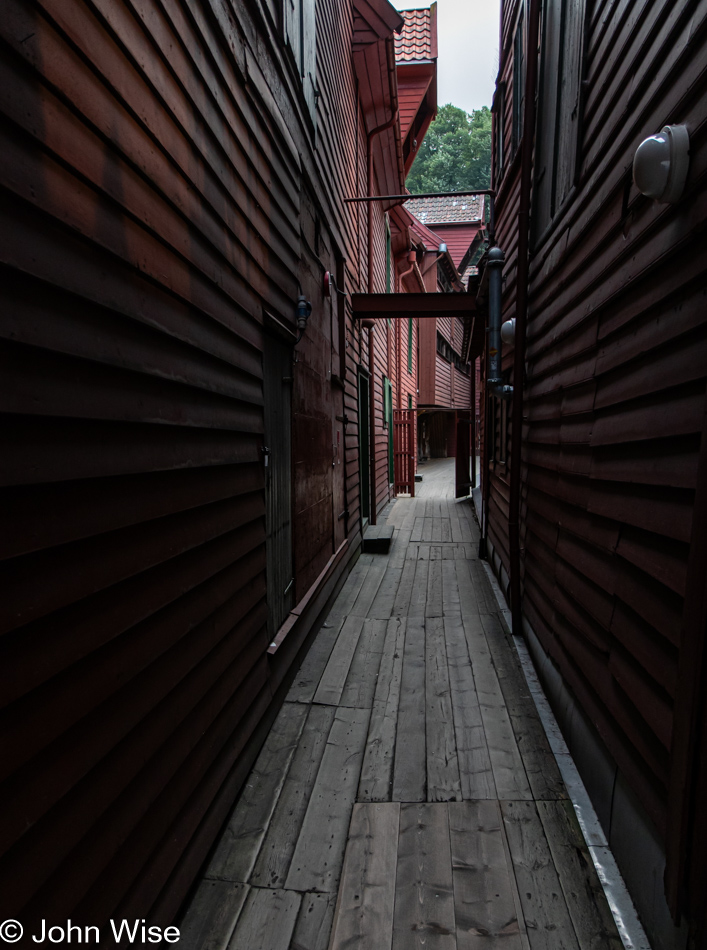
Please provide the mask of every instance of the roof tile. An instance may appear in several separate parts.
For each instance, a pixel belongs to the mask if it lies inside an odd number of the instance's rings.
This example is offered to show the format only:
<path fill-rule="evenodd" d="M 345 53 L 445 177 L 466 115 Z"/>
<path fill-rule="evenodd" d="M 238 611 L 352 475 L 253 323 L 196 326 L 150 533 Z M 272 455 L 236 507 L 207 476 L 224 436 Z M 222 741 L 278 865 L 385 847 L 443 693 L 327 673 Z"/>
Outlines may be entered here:
<path fill-rule="evenodd" d="M 483 213 L 483 195 L 473 195 L 448 198 L 437 197 L 433 198 L 414 199 L 405 202 L 405 207 L 421 221 L 428 226 L 445 223 L 471 222 L 480 220 Z"/>
<path fill-rule="evenodd" d="M 396 61 L 400 63 L 436 59 L 437 51 L 436 21 L 433 17 L 431 8 L 416 9 L 400 11 L 404 19 L 404 25 L 400 34 L 395 36 Z"/>

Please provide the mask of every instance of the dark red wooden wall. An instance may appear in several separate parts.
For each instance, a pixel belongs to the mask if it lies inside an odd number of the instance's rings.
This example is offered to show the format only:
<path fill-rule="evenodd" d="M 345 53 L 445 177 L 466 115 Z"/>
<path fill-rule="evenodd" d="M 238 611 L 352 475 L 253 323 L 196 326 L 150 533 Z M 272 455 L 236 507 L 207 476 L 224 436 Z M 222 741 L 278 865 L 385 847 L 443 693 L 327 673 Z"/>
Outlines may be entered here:
<path fill-rule="evenodd" d="M 600 0 L 586 5 L 576 174 L 546 227 L 533 229 L 523 435 L 522 545 L 523 610 L 665 842 L 670 814 L 671 753 L 676 732 L 675 703 L 681 689 L 679 674 L 681 644 L 687 636 L 705 636 L 681 629 L 707 376 L 707 311 L 705 307 L 705 176 L 707 172 L 706 54 L 707 12 L 703 4 L 677 4 L 656 0 L 633 4 Z M 506 318 L 515 313 L 519 156 L 512 153 L 513 30 L 520 5 L 505 5 L 500 79 L 505 83 L 505 106 L 493 117 L 504 128 L 505 166 L 501 175 L 496 171 L 498 242 L 506 253 L 504 300 Z M 637 144 L 667 123 L 687 124 L 691 139 L 690 169 L 685 194 L 676 205 L 660 205 L 640 195 L 632 183 L 631 166 Z M 508 570 L 509 467 L 504 461 L 491 464 L 489 537 Z M 534 191 L 536 225 L 543 194 L 537 167 Z M 506 352 L 503 367 L 511 368 L 512 352 Z"/>
<path fill-rule="evenodd" d="M 331 380 L 342 341 L 321 288 L 326 269 L 348 290 L 365 288 L 366 215 L 342 198 L 365 191 L 365 139 L 351 57 L 352 11 L 349 3 L 317 2 L 317 130 L 267 4 L 107 0 L 6 0 L 1 19 L 0 233 L 3 445 L 0 451 L 3 582 L 0 640 L 2 774 L 0 778 L 0 891 L 6 916 L 84 919 L 97 924 L 113 915 L 171 920 L 229 809 L 250 764 L 245 751 L 285 672 L 266 653 L 262 357 L 266 314 L 290 324 L 300 285 L 314 307 L 293 371 L 294 554 L 298 597 L 305 593 L 343 539 L 332 460 L 338 415 L 350 417 L 342 437 L 349 548 L 355 554 L 359 531 L 356 369 L 367 353 L 342 301 L 344 373 Z M 373 210 L 379 248 L 384 212 Z"/>

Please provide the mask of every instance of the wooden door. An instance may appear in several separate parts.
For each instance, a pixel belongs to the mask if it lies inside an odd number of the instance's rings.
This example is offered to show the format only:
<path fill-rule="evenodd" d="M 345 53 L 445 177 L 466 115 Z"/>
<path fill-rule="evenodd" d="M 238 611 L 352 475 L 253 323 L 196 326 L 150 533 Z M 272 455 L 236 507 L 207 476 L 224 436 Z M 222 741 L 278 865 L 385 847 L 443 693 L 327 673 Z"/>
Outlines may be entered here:
<path fill-rule="evenodd" d="M 416 422 L 416 412 L 413 408 L 406 410 L 394 410 L 394 471 L 395 493 L 408 493 L 414 498 L 415 484 L 414 429 Z"/>
<path fill-rule="evenodd" d="M 456 436 L 455 469 L 456 491 L 454 496 L 458 498 L 469 495 L 473 484 L 471 472 L 471 415 L 469 411 L 464 410 L 456 412 Z"/>
<path fill-rule="evenodd" d="M 264 445 L 266 512 L 266 552 L 268 631 L 272 640 L 292 608 L 294 595 L 292 543 L 292 489 L 291 436 L 292 349 L 291 345 L 274 336 L 266 335 L 263 358 L 264 376 L 264 416 L 265 426 Z"/>

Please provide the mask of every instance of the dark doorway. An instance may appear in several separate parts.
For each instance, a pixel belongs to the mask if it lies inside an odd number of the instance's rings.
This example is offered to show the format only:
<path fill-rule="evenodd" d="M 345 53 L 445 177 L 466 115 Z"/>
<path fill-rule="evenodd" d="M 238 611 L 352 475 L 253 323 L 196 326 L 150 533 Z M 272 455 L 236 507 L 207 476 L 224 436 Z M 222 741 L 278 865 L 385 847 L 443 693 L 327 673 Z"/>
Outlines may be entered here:
<path fill-rule="evenodd" d="M 363 528 L 367 524 L 370 517 L 370 453 L 369 430 L 369 375 L 359 370 L 358 383 L 358 391 L 359 403 L 358 408 L 360 495 L 361 513 Z"/>
<path fill-rule="evenodd" d="M 294 593 L 292 558 L 292 485 L 291 440 L 292 346 L 278 337 L 266 335 L 263 359 L 264 382 L 266 532 L 266 549 L 268 632 L 272 640 L 292 608 Z"/>

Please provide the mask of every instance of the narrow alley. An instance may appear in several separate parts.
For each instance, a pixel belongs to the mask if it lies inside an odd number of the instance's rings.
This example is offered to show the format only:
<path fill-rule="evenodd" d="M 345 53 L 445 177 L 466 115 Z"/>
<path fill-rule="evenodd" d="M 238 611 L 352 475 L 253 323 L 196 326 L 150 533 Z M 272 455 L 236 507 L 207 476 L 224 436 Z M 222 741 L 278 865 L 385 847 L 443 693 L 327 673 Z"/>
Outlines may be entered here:
<path fill-rule="evenodd" d="M 183 921 L 181 946 L 198 950 L 311 950 L 505 947 L 562 950 L 619 949 L 622 945 L 514 648 L 477 551 L 479 530 L 470 500 L 453 499 L 454 459 L 423 463 L 418 497 L 396 499 L 383 514 L 396 530 L 389 555 L 363 554 L 353 569 L 299 671 Z"/>

